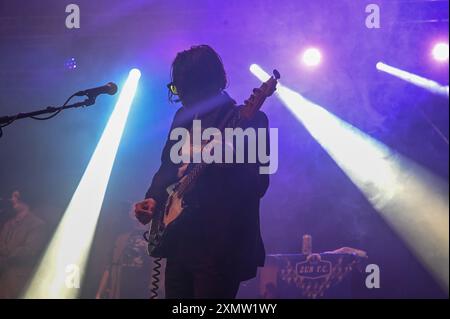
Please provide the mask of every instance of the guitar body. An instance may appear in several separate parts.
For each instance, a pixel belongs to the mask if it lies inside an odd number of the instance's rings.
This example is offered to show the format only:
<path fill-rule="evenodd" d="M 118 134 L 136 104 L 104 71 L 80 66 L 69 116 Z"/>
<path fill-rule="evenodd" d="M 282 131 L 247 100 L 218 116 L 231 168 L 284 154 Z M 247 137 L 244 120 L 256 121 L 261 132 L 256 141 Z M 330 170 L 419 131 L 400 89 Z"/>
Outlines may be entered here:
<path fill-rule="evenodd" d="M 181 227 L 182 222 L 179 218 L 187 212 L 183 197 L 185 193 L 189 191 L 192 186 L 205 167 L 204 163 L 194 164 L 192 169 L 177 182 L 167 188 L 168 197 L 162 205 L 156 207 L 150 226 L 148 241 L 148 254 L 153 257 L 158 258 L 166 258 L 171 249 L 173 242 L 181 239 L 173 237 L 177 232 L 176 228 Z M 278 71 L 274 70 L 274 76 L 264 83 L 259 89 L 255 89 L 254 92 L 239 111 L 238 116 L 226 118 L 219 129 L 223 129 L 227 124 L 234 128 L 240 121 L 250 120 L 260 108 L 267 97 L 273 94 L 276 88 L 277 81 L 280 77 Z"/>
<path fill-rule="evenodd" d="M 168 235 L 170 233 L 171 225 L 183 212 L 185 207 L 183 197 L 177 189 L 184 177 L 180 181 L 168 187 L 167 191 L 168 195 L 164 205 L 156 208 L 155 213 L 150 225 L 148 248 L 148 254 L 153 257 L 159 257 L 163 258 L 167 257 L 167 252 L 170 251 L 170 243 L 171 241 Z"/>

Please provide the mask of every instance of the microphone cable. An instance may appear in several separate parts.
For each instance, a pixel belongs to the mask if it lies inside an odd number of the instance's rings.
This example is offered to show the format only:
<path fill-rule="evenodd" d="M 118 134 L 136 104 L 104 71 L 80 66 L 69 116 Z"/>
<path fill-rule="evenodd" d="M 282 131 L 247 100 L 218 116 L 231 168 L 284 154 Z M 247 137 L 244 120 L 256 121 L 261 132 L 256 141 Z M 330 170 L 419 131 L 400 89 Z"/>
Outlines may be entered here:
<path fill-rule="evenodd" d="M 153 273 L 151 277 L 152 278 L 151 287 L 150 291 L 151 293 L 150 299 L 157 299 L 158 297 L 158 292 L 159 288 L 160 278 L 161 270 L 160 272 L 161 266 L 161 262 L 162 258 L 155 258 L 154 261 Z"/>
<path fill-rule="evenodd" d="M 62 110 L 63 109 L 59 109 L 52 114 L 46 117 L 44 117 L 30 116 L 31 119 L 38 120 L 47 120 L 52 118 L 58 115 Z M 17 116 L 13 118 L 8 122 L 4 124 L 0 124 L 0 139 L 3 135 L 3 133 L 2 128 L 3 128 L 13 123 L 17 118 L 19 114 L 17 114 Z M 75 94 L 72 94 L 64 103 L 61 107 L 65 107 L 74 96 L 75 98 Z M 50 109 L 51 107 L 47 108 Z"/>
<path fill-rule="evenodd" d="M 151 291 L 150 299 L 156 299 L 158 298 L 158 294 L 160 279 L 161 272 L 160 270 L 162 266 L 161 263 L 162 258 L 157 257 L 153 261 L 154 265 L 152 271 L 150 293 Z M 150 233 L 149 231 L 145 231 L 143 235 L 144 240 L 149 243 L 149 237 Z"/>
<path fill-rule="evenodd" d="M 43 117 L 31 116 L 29 117 L 35 120 L 47 120 L 52 118 L 58 115 L 62 110 L 63 109 L 59 109 L 52 114 L 46 117 Z M 72 94 L 64 103 L 62 106 L 63 107 L 65 107 L 74 96 L 75 98 L 75 94 Z"/>

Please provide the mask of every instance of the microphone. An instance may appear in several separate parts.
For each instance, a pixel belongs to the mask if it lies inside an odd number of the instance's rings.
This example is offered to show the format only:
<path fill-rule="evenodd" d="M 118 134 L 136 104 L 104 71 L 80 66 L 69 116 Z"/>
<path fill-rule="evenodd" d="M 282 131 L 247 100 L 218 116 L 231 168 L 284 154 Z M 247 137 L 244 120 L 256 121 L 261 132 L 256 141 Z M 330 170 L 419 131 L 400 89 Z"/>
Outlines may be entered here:
<path fill-rule="evenodd" d="M 118 89 L 116 84 L 112 82 L 109 82 L 109 83 L 103 86 L 92 88 L 75 93 L 75 96 L 87 96 L 94 99 L 99 95 L 102 94 L 114 95 L 117 91 L 117 89 Z"/>

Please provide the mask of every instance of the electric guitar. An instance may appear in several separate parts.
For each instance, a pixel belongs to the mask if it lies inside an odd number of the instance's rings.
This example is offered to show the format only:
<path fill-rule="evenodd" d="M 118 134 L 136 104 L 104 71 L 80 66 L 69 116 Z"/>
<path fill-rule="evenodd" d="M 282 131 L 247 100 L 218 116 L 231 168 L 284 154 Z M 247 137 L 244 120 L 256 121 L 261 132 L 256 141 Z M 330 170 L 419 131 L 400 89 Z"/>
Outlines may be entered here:
<path fill-rule="evenodd" d="M 160 258 L 166 257 L 166 253 L 170 248 L 170 237 L 173 230 L 172 225 L 180 216 L 187 212 L 183 199 L 184 195 L 194 186 L 197 179 L 202 173 L 206 166 L 212 164 L 200 163 L 192 163 L 190 168 L 184 176 L 177 182 L 167 188 L 168 197 L 163 206 L 158 204 L 155 209 L 148 233 L 148 254 L 153 257 Z M 226 127 L 234 128 L 252 119 L 255 114 L 262 106 L 266 98 L 272 95 L 276 89 L 277 81 L 280 77 L 279 71 L 274 70 L 272 76 L 257 89 L 255 89 L 249 99 L 244 102 L 244 105 L 238 108 L 237 112 L 230 112 L 218 127 L 221 131 Z"/>

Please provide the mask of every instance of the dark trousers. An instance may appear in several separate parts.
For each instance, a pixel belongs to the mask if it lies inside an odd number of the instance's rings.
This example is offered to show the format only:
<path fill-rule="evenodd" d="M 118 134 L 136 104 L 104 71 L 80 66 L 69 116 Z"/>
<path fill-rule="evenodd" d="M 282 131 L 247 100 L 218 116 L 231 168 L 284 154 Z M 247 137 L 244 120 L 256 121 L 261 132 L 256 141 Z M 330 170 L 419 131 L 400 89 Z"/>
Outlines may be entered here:
<path fill-rule="evenodd" d="M 240 280 L 228 270 L 211 260 L 181 261 L 171 259 L 167 259 L 165 274 L 165 293 L 167 299 L 191 299 L 195 298 L 202 299 L 206 299 L 210 298 L 217 299 L 231 299 L 235 298 L 239 288 Z"/>

